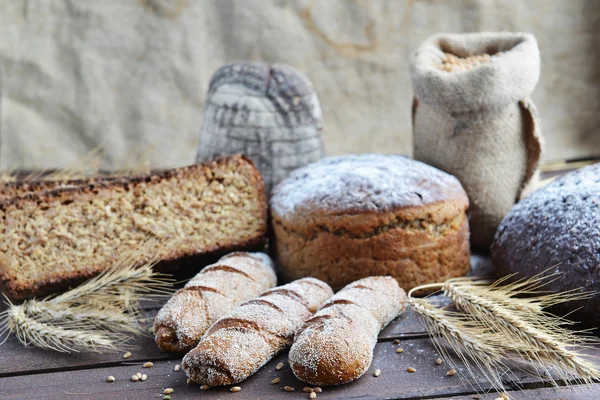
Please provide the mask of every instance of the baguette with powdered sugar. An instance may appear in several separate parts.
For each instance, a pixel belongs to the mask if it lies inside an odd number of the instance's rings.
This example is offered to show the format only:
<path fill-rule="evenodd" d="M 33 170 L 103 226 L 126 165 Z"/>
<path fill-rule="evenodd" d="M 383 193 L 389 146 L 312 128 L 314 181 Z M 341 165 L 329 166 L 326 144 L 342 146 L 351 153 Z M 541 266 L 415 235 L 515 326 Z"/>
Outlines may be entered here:
<path fill-rule="evenodd" d="M 305 320 L 311 317 L 321 304 L 333 295 L 331 288 L 322 281 L 312 278 L 304 278 L 267 291 L 260 296 L 244 303 L 216 322 L 208 331 L 197 346 L 184 357 L 182 365 L 189 378 L 198 383 L 213 386 L 227 385 L 241 382 L 252 375 L 278 353 L 291 345 L 295 333 Z"/>
<path fill-rule="evenodd" d="M 275 286 L 277 282 L 272 260 L 265 254 L 257 253 L 235 252 L 222 257 L 217 263 L 207 266 L 174 295 L 162 308 L 157 315 L 154 322 L 155 341 L 161 349 L 174 352 L 186 352 L 195 347 L 208 328 L 219 318 L 229 312 L 241 303 L 257 296 L 266 290 Z"/>
<path fill-rule="evenodd" d="M 348 383 L 362 376 L 367 370 L 372 362 L 373 352 L 380 330 L 405 310 L 406 304 L 406 294 L 394 278 L 387 276 L 363 278 L 346 286 L 322 306 L 316 314 L 305 322 L 298 332 L 289 353 L 289 362 L 293 372 L 298 379 L 313 385 L 336 385 Z"/>

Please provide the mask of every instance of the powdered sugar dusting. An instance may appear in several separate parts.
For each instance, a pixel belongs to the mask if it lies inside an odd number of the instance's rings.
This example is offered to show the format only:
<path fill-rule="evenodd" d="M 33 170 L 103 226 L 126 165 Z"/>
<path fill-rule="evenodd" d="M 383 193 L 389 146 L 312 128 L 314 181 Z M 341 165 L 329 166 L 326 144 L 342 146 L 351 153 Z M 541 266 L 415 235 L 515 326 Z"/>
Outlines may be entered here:
<path fill-rule="evenodd" d="M 450 197 L 458 197 L 467 202 L 467 197 L 458 179 L 429 165 L 400 156 L 394 155 L 362 154 L 328 157 L 294 171 L 274 188 L 270 203 L 272 211 L 282 217 L 286 217 L 295 214 L 309 215 L 314 212 L 326 210 L 333 214 L 373 211 L 386 211 L 404 207 L 417 206 L 446 200 Z"/>
<path fill-rule="evenodd" d="M 406 294 L 399 286 L 396 280 L 390 277 L 369 277 L 357 281 L 345 287 L 322 306 L 315 316 L 305 322 L 296 337 L 289 354 L 290 365 L 294 373 L 299 379 L 314 385 L 331 385 L 347 383 L 361 376 L 370 366 L 379 331 L 405 310 Z"/>
<path fill-rule="evenodd" d="M 305 320 L 312 315 L 308 305 L 321 304 L 334 293 L 329 286 L 312 278 L 304 278 L 264 293 L 259 297 L 242 304 L 216 322 L 193 350 L 184 357 L 183 367 L 190 378 L 199 383 L 214 386 L 237 383 L 252 375 L 275 355 L 291 344 L 294 334 Z"/>
<path fill-rule="evenodd" d="M 262 253 L 247 253 L 237 252 L 221 258 L 217 263 L 207 266 L 174 295 L 159 311 L 154 322 L 155 339 L 158 345 L 165 350 L 181 352 L 186 351 L 195 346 L 206 331 L 216 320 L 242 302 L 258 295 L 265 290 L 276 285 L 276 277 L 274 272 L 273 263 L 267 255 Z"/>
<path fill-rule="evenodd" d="M 518 279 L 530 277 L 543 273 L 557 273 L 559 278 L 547 283 L 544 289 L 553 292 L 562 292 L 566 290 L 589 291 L 597 294 L 589 300 L 578 302 L 571 301 L 555 308 L 560 314 L 576 310 L 575 314 L 570 314 L 570 319 L 586 321 L 591 325 L 596 326 L 600 309 L 600 164 L 595 164 L 570 173 L 541 188 L 515 205 L 499 226 L 492 248 L 492 258 L 497 271 L 500 276 L 518 272 Z"/>

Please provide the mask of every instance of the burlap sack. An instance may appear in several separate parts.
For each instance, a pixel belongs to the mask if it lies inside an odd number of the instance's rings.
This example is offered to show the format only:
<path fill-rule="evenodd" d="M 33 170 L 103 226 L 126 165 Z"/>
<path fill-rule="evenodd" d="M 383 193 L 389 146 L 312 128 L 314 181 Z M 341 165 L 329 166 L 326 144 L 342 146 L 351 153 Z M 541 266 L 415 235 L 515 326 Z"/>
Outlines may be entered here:
<path fill-rule="evenodd" d="M 433 36 L 420 46 L 411 60 L 411 76 L 415 97 L 413 107 L 414 158 L 435 166 L 456 176 L 462 183 L 470 198 L 471 244 L 476 247 L 489 247 L 498 225 L 511 208 L 530 188 L 536 176 L 541 154 L 541 138 L 540 125 L 536 110 L 529 97 L 538 81 L 540 72 L 540 57 L 536 39 L 531 34 L 517 33 L 479 33 L 475 34 L 441 34 Z M 494 55 L 488 61 L 471 69 L 451 72 L 438 68 L 448 53 L 464 58 L 472 55 L 487 54 Z"/>

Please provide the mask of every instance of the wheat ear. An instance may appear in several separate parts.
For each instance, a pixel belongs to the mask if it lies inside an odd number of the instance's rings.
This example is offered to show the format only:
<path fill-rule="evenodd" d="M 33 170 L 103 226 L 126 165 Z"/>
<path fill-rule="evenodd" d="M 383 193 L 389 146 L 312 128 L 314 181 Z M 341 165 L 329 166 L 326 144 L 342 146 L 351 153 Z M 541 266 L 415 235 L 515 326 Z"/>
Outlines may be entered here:
<path fill-rule="evenodd" d="M 127 334 L 139 334 L 143 331 L 140 324 L 140 300 L 171 293 L 172 280 L 152 270 L 155 259 L 139 265 L 151 246 L 157 245 L 153 240 L 141 246 L 140 250 L 123 257 L 107 270 L 85 283 L 63 294 L 41 300 L 29 300 L 20 305 L 14 305 L 7 299 L 9 309 L 0 314 L 0 336 L 14 332 L 19 341 L 26 345 L 32 344 L 38 347 L 64 352 L 87 350 L 116 349 L 128 339 Z"/>
<path fill-rule="evenodd" d="M 483 331 L 480 326 L 468 318 L 460 314 L 435 307 L 431 302 L 425 299 L 413 298 L 411 289 L 408 297 L 412 310 L 421 317 L 436 349 L 447 359 L 452 359 L 442 344 L 442 339 L 461 360 L 472 377 L 476 378 L 478 372 L 484 376 L 495 391 L 505 392 L 501 377 L 510 373 L 508 368 L 503 364 L 502 350 L 495 338 L 483 335 Z M 481 387 L 473 389 L 479 391 L 484 391 Z"/>
<path fill-rule="evenodd" d="M 96 350 L 100 348 L 107 349 L 115 349 L 116 344 L 122 343 L 127 337 L 116 333 L 110 333 L 98 331 L 91 331 L 84 326 L 75 324 L 66 325 L 62 324 L 41 322 L 27 314 L 24 307 L 16 306 L 12 306 L 6 314 L 6 326 L 12 332 L 14 332 L 19 341 L 26 346 L 30 344 L 41 348 L 63 352 L 77 351 L 81 349 L 87 349 Z"/>
<path fill-rule="evenodd" d="M 443 287 L 444 294 L 451 299 L 459 309 L 468 313 L 483 324 L 492 332 L 511 339 L 504 343 L 506 353 L 516 354 L 522 361 L 532 364 L 541 377 L 546 376 L 552 383 L 557 384 L 552 377 L 552 371 L 556 371 L 567 384 L 570 379 L 582 380 L 587 383 L 591 383 L 600 377 L 600 372 L 594 364 L 582 357 L 582 354 L 571 348 L 583 345 L 587 340 L 561 327 L 564 321 L 543 312 L 533 313 L 530 307 L 522 307 L 528 303 L 538 305 L 554 304 L 564 299 L 556 294 L 535 299 L 521 299 L 519 310 L 505 305 L 511 303 L 511 297 L 506 297 L 502 300 L 502 293 L 514 293 L 519 289 L 507 288 L 495 290 L 478 284 L 476 279 L 471 283 L 467 280 L 448 280 Z M 586 297 L 570 291 L 565 297 L 569 299 Z M 523 286 L 519 285 L 525 292 L 529 289 L 526 281 Z M 535 286 L 541 282 L 536 279 Z"/>
<path fill-rule="evenodd" d="M 142 334 L 144 330 L 138 319 L 138 313 L 123 312 L 112 307 L 106 307 L 102 305 L 95 306 L 76 304 L 70 304 L 66 308 L 64 303 L 54 303 L 34 300 L 23 302 L 23 310 L 25 314 L 37 319 L 47 321 L 51 323 L 70 325 L 74 323 L 96 329 L 105 329 L 112 332 L 125 332 L 137 334 Z"/>

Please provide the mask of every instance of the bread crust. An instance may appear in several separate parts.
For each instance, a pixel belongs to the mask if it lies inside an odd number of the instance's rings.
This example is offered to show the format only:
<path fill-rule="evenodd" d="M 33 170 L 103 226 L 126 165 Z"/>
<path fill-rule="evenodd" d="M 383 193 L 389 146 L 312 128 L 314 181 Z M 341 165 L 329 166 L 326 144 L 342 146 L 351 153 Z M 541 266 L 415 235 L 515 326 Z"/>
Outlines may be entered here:
<path fill-rule="evenodd" d="M 499 226 L 491 250 L 492 260 L 499 278 L 510 276 L 509 281 L 513 281 L 553 274 L 544 285 L 543 290 L 553 293 L 569 291 L 593 293 L 592 297 L 586 300 L 570 301 L 555 305 L 550 311 L 559 315 L 568 315 L 568 319 L 581 322 L 581 326 L 597 328 L 600 322 L 600 164 L 594 164 L 566 174 L 528 196 L 514 206 Z"/>
<path fill-rule="evenodd" d="M 212 386 L 228 385 L 243 381 L 253 374 L 273 357 L 292 343 L 293 336 L 304 320 L 310 317 L 319 306 L 333 294 L 331 288 L 323 282 L 313 278 L 304 278 L 282 286 L 268 290 L 259 297 L 241 304 L 230 313 L 217 321 L 204 336 L 198 345 L 184 357 L 182 364 L 184 370 L 193 381 Z"/>
<path fill-rule="evenodd" d="M 205 265 L 207 260 L 235 251 L 246 250 L 250 251 L 263 249 L 266 243 L 268 207 L 262 177 L 253 162 L 242 154 L 233 156 L 219 158 L 212 161 L 155 173 L 125 178 L 91 178 L 87 180 L 76 180 L 63 182 L 60 187 L 48 190 L 48 184 L 42 184 L 22 187 L 19 195 L 0 202 L 1 223 L 6 224 L 5 219 L 12 209 L 18 209 L 31 204 L 38 206 L 59 205 L 64 202 L 68 203 L 79 196 L 92 198 L 101 191 L 138 191 L 140 187 L 172 178 L 184 178 L 193 171 L 202 172 L 209 180 L 212 175 L 212 171 L 227 167 L 240 169 L 244 171 L 250 185 L 257 189 L 260 208 L 257 218 L 262 222 L 260 228 L 254 235 L 243 240 L 233 240 L 227 243 L 198 248 L 193 253 L 174 248 L 156 266 L 158 271 L 173 272 L 185 265 Z M 96 266 L 92 268 L 81 267 L 74 271 L 64 272 L 43 280 L 22 282 L 17 279 L 4 254 L 0 254 L 0 282 L 4 290 L 11 299 L 20 300 L 64 290 L 79 284 L 101 272 L 107 266 Z"/>
<path fill-rule="evenodd" d="M 362 376 L 371 364 L 379 331 L 406 309 L 406 294 L 398 285 L 397 281 L 390 277 L 379 276 L 361 279 L 348 285 L 325 303 L 315 315 L 306 321 L 297 333 L 289 354 L 290 367 L 297 378 L 312 385 L 336 385 L 348 383 Z"/>
<path fill-rule="evenodd" d="M 391 275 L 407 290 L 419 285 L 465 275 L 470 267 L 469 229 L 466 213 L 469 203 L 465 192 L 455 178 L 422 163 L 390 156 L 360 159 L 337 157 L 317 168 L 314 164 L 297 171 L 277 187 L 271 200 L 272 252 L 280 266 L 283 278 L 289 280 L 304 276 L 313 276 L 330 284 L 335 290 L 355 280 L 372 275 Z M 385 171 L 374 177 L 352 178 L 356 168 L 374 168 L 386 166 Z M 346 184 L 330 189 L 341 191 L 329 197 L 325 191 L 332 176 Z M 305 187 L 312 184 L 317 186 L 311 195 L 301 194 Z M 340 163 L 349 164 L 348 170 L 334 171 Z M 348 202 L 344 200 L 343 193 L 356 193 Z M 392 189 L 388 187 L 387 176 L 398 185 Z M 312 171 L 330 167 L 319 173 Z M 331 176 L 324 174 L 331 169 Z M 298 194 L 299 199 L 294 199 L 294 194 Z"/>
<path fill-rule="evenodd" d="M 242 302 L 257 296 L 266 290 L 276 285 L 277 281 L 272 260 L 266 254 L 260 253 L 234 252 L 222 257 L 219 261 L 206 267 L 191 280 L 182 289 L 178 290 L 160 310 L 154 320 L 155 341 L 160 348 L 166 351 L 177 352 L 187 352 L 196 346 L 207 329 L 219 318 L 230 311 Z"/>

